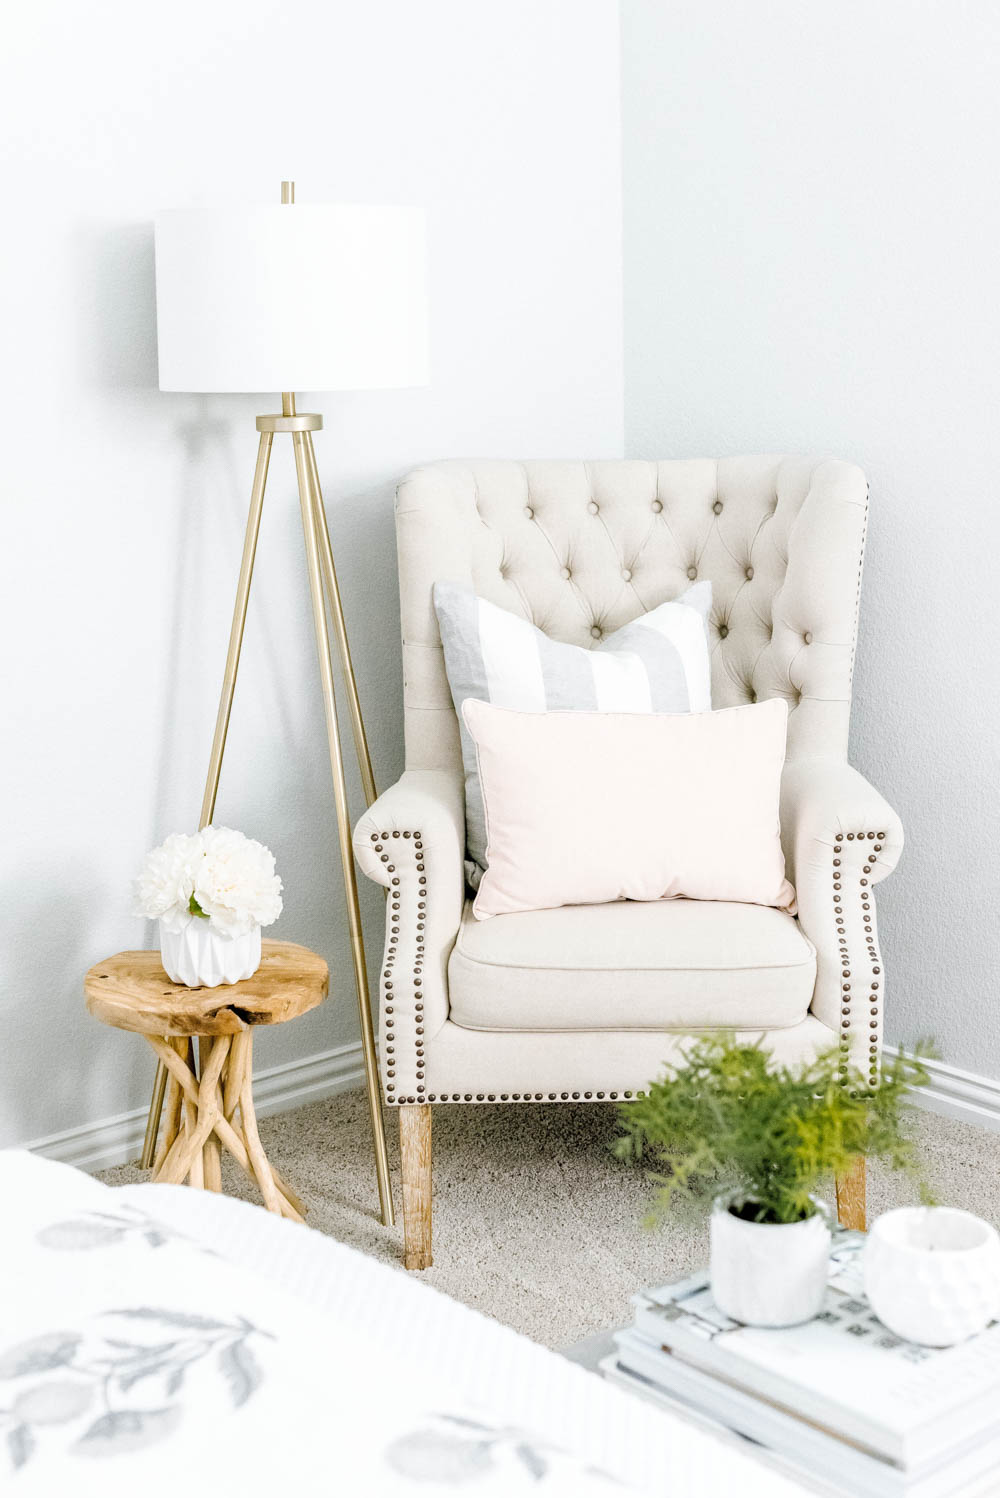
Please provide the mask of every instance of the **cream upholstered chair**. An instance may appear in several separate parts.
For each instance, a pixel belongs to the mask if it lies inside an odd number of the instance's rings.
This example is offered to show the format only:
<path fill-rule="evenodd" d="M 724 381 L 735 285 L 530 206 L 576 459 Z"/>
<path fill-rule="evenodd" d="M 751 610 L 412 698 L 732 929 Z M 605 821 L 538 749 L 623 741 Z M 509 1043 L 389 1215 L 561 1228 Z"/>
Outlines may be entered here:
<path fill-rule="evenodd" d="M 884 990 L 872 887 L 895 867 L 903 842 L 899 818 L 845 758 L 868 497 L 864 474 L 844 462 L 757 456 L 714 461 L 620 462 L 446 462 L 419 469 L 400 484 L 396 505 L 405 683 L 406 772 L 360 820 L 354 841 L 361 868 L 389 892 L 381 994 L 380 1052 L 385 1101 L 399 1111 L 407 1267 L 430 1265 L 431 1105 L 628 1100 L 680 1054 L 684 1036 L 701 1029 L 735 1028 L 784 1060 L 807 1056 L 838 1038 L 844 1058 L 877 1075 Z M 715 707 L 784 696 L 790 710 L 781 817 L 787 864 L 798 894 L 798 919 L 768 907 L 683 900 L 567 908 L 474 920 L 464 880 L 464 794 L 459 738 L 432 601 L 435 580 L 460 581 L 559 639 L 585 646 L 682 591 L 695 578 L 711 579 L 715 600 L 710 627 Z M 837 1183 L 841 1220 L 864 1224 L 864 1175 Z"/>

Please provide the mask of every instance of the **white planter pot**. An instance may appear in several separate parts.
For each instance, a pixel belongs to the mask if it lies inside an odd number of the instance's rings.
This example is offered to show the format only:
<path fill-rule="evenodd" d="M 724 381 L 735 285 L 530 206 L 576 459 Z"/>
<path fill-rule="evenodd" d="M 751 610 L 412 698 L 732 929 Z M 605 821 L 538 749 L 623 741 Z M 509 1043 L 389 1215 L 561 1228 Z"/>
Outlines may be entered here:
<path fill-rule="evenodd" d="M 888 1329 L 905 1340 L 936 1347 L 951 1346 L 983 1330 L 990 1321 L 1000 1315 L 1000 1239 L 994 1227 L 969 1212 L 950 1208 L 901 1208 L 881 1215 L 869 1232 L 864 1255 L 865 1290 L 874 1312 Z"/>
<path fill-rule="evenodd" d="M 752 1326 L 777 1327 L 794 1325 L 811 1319 L 820 1311 L 827 1283 L 831 1237 L 829 1208 L 817 1200 L 814 1216 L 792 1224 L 760 1224 L 742 1220 L 728 1209 L 740 1201 L 730 1196 L 718 1199 L 714 1205 L 710 1225 L 710 1272 L 713 1297 L 719 1309 L 732 1319 Z"/>
<path fill-rule="evenodd" d="M 261 928 L 257 926 L 243 936 L 232 938 L 223 937 L 214 930 L 210 921 L 194 916 L 180 933 L 167 932 L 160 921 L 160 947 L 162 964 L 171 981 L 193 987 L 211 987 L 236 983 L 253 975 L 261 962 Z"/>

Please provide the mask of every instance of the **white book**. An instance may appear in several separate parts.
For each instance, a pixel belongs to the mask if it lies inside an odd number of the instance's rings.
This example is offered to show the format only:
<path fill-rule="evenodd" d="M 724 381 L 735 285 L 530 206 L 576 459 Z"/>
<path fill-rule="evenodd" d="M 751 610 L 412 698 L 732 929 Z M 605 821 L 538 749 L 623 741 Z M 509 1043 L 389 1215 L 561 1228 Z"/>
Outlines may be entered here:
<path fill-rule="evenodd" d="M 863 1234 L 837 1234 L 831 1253 L 831 1277 L 823 1307 L 818 1317 L 800 1326 L 775 1330 L 747 1327 L 728 1319 L 713 1303 L 707 1273 L 633 1297 L 636 1329 L 655 1346 L 733 1386 L 910 1470 L 931 1466 L 950 1452 L 992 1432 L 1000 1435 L 1000 1323 L 993 1323 L 982 1334 L 950 1350 L 923 1348 L 896 1338 L 877 1320 L 863 1292 L 860 1265 Z"/>
<path fill-rule="evenodd" d="M 637 1332 L 616 1333 L 617 1350 L 600 1365 L 603 1372 L 640 1381 L 647 1396 L 700 1420 L 718 1426 L 767 1450 L 773 1457 L 794 1465 L 798 1471 L 858 1498 L 944 1498 L 995 1472 L 1000 1464 L 1000 1434 L 986 1438 L 930 1467 L 911 1472 L 866 1452 L 747 1393 L 719 1383 L 712 1375 L 677 1361 L 658 1351 Z"/>

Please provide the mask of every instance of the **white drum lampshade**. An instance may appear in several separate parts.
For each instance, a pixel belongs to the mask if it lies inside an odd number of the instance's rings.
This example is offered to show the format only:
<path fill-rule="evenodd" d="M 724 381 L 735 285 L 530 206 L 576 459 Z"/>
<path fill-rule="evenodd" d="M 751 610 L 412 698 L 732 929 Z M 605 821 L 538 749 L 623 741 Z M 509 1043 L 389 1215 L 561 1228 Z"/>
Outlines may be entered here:
<path fill-rule="evenodd" d="M 283 205 L 167 211 L 155 223 L 156 283 L 160 390 L 206 392 L 327 391 L 413 387 L 427 383 L 426 231 L 422 209 L 398 206 Z"/>

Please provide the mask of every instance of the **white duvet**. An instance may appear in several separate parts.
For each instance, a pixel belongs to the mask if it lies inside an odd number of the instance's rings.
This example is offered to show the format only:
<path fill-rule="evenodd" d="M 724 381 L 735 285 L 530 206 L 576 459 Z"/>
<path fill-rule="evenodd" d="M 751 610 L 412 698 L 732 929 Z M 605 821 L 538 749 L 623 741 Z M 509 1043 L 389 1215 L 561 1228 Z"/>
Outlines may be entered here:
<path fill-rule="evenodd" d="M 7 1204 L 0 1240 L 0 1491 L 28 1495 L 268 1494 L 483 1495 L 604 1495 L 620 1491 L 623 1478 L 671 1495 L 707 1493 L 737 1485 L 742 1495 L 775 1498 L 797 1490 L 739 1453 L 603 1384 L 592 1375 L 410 1279 L 318 1234 L 271 1218 L 256 1208 L 179 1187 L 108 1188 L 77 1172 L 12 1150 L 0 1153 L 0 1200 Z"/>

